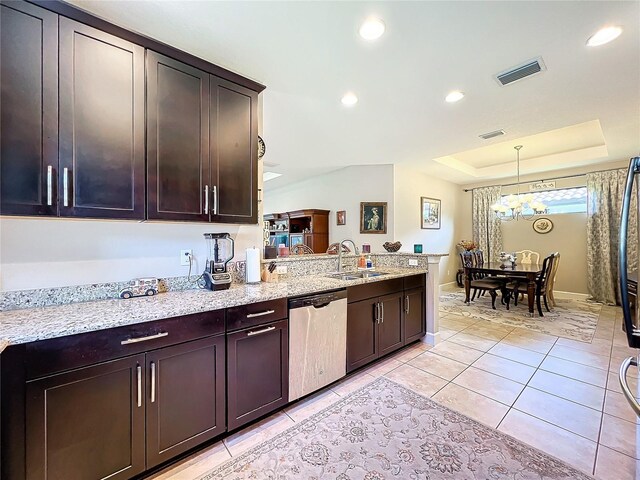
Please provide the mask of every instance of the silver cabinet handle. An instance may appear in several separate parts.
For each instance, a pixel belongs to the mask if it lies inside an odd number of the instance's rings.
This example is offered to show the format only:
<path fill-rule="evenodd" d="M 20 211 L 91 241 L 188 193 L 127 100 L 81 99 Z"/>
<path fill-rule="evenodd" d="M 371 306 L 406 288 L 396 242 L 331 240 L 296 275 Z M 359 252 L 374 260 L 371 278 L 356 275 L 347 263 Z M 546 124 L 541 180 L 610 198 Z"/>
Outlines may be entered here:
<path fill-rule="evenodd" d="M 629 357 L 622 362 L 619 372 L 619 382 L 623 392 L 628 402 L 634 410 L 636 415 L 640 417 L 640 405 L 631 391 L 628 385 L 626 374 L 630 366 L 638 367 L 638 361 L 633 357 Z"/>
<path fill-rule="evenodd" d="M 247 313 L 246 318 L 253 318 L 271 314 L 275 313 L 275 310 L 266 310 L 266 311 L 255 313 L 248 314 Z"/>
<path fill-rule="evenodd" d="M 268 332 L 274 330 L 275 330 L 276 327 L 275 326 L 271 326 L 260 330 L 254 331 L 249 331 L 247 334 L 247 336 L 252 336 L 257 335 Z"/>
<path fill-rule="evenodd" d="M 380 302 L 381 312 L 381 323 L 384 323 L 384 303 L 382 302 Z"/>
<path fill-rule="evenodd" d="M 204 212 L 207 214 L 209 214 L 209 186 L 207 185 L 205 185 L 204 192 Z"/>
<path fill-rule="evenodd" d="M 124 340 L 120 341 L 121 345 L 125 345 L 143 342 L 160 338 L 168 336 L 168 332 L 160 332 L 160 333 L 148 336 L 142 337 L 131 338 Z"/>
<path fill-rule="evenodd" d="M 216 215 L 217 215 L 218 206 L 217 193 L 217 187 L 215 184 L 212 188 L 213 192 L 213 214 Z"/>
<path fill-rule="evenodd" d="M 151 403 L 155 402 L 156 394 L 156 366 L 155 362 L 151 362 L 150 364 L 151 376 Z"/>
<path fill-rule="evenodd" d="M 405 304 L 405 313 L 408 314 L 409 314 L 410 308 L 409 297 L 408 294 L 405 298 L 406 303 Z"/>
<path fill-rule="evenodd" d="M 53 202 L 52 195 L 52 186 L 53 168 L 50 164 L 47 168 L 47 205 L 51 206 Z"/>
<path fill-rule="evenodd" d="M 381 316 L 380 311 L 381 313 L 380 306 L 380 302 L 376 302 L 376 308 L 375 319 L 377 324 L 380 324 Z"/>
<path fill-rule="evenodd" d="M 137 406 L 140 407 L 142 406 L 142 367 L 138 364 L 136 368 L 137 372 Z"/>
<path fill-rule="evenodd" d="M 69 191 L 68 193 L 69 185 L 69 179 L 68 168 L 65 167 L 63 170 L 63 204 L 65 207 L 68 206 L 69 202 Z"/>

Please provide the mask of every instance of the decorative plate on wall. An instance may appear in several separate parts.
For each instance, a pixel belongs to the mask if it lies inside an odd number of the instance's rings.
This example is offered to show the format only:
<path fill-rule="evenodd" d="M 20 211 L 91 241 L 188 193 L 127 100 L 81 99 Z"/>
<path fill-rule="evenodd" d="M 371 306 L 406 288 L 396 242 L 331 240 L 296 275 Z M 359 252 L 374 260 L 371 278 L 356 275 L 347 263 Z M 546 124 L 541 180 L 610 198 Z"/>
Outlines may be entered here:
<path fill-rule="evenodd" d="M 553 228 L 553 223 L 550 219 L 546 218 L 537 218 L 533 223 L 532 227 L 535 232 L 541 234 L 545 234 L 550 232 Z"/>
<path fill-rule="evenodd" d="M 266 147 L 264 142 L 262 138 L 259 135 L 258 138 L 258 159 L 261 159 L 264 155 L 266 151 Z"/>

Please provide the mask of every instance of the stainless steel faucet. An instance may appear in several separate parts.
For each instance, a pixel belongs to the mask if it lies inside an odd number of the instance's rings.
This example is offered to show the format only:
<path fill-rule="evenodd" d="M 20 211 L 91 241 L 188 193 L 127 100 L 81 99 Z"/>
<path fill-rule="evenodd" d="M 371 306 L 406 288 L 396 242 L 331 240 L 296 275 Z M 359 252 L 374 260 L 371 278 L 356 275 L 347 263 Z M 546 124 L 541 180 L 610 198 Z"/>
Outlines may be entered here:
<path fill-rule="evenodd" d="M 344 239 L 339 243 L 338 252 L 338 272 L 343 272 L 343 265 L 342 261 L 343 249 L 343 244 L 346 242 L 350 242 L 352 245 L 354 249 L 355 255 L 359 255 L 359 251 L 358 248 L 353 240 L 349 239 Z"/>

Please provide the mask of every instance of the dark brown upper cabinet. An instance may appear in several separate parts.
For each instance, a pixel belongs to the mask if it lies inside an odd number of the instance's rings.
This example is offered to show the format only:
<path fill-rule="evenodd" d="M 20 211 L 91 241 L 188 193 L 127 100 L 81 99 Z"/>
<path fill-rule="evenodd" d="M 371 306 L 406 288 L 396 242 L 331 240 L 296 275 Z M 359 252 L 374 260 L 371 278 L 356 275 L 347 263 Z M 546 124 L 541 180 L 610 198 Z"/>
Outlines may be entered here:
<path fill-rule="evenodd" d="M 148 219 L 209 221 L 210 181 L 209 152 L 209 74 L 180 62 L 152 51 L 147 51 L 147 151 Z"/>
<path fill-rule="evenodd" d="M 0 117 L 0 215 L 57 215 L 56 177 L 58 165 L 58 15 L 28 3 L 12 2 L 0 4 L 0 81 L 1 87 L 0 102 L 2 106 Z"/>
<path fill-rule="evenodd" d="M 58 183 L 60 216 L 133 219 L 145 219 L 144 145 L 144 48 L 112 35 L 64 17 L 59 17 L 59 168 Z"/>
<path fill-rule="evenodd" d="M 242 223 L 253 224 L 257 223 L 258 200 L 257 175 L 257 137 L 258 133 L 257 112 L 258 93 L 212 75 L 210 83 L 210 147 L 212 204 L 210 208 L 212 222 L 227 223 Z"/>

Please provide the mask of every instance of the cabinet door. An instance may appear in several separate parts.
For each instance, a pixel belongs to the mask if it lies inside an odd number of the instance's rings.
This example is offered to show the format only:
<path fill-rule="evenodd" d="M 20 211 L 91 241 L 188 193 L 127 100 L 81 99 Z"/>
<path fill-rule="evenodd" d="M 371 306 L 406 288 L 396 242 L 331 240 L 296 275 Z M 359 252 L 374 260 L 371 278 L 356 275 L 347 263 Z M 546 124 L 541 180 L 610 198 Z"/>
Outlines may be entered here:
<path fill-rule="evenodd" d="M 144 396 L 144 355 L 137 355 L 44 378 L 27 383 L 27 480 L 110 479 L 127 479 L 145 470 L 144 437 L 145 433 Z"/>
<path fill-rule="evenodd" d="M 211 221 L 216 222 L 257 224 L 257 102 L 258 96 L 256 92 L 211 75 L 211 116 L 210 137 L 212 178 L 211 183 L 214 189 Z"/>
<path fill-rule="evenodd" d="M 0 4 L 0 82 L 1 86 L 0 103 L 0 208 L 0 214 L 31 215 L 57 215 L 57 202 L 55 188 L 55 177 L 58 165 L 58 15 L 25 2 L 11 2 Z"/>
<path fill-rule="evenodd" d="M 404 304 L 403 291 L 397 293 L 384 296 L 378 299 L 381 305 L 381 320 L 378 325 L 378 356 L 382 356 L 391 352 L 403 346 L 404 342 L 403 310 Z"/>
<path fill-rule="evenodd" d="M 288 399 L 288 319 L 237 332 L 227 335 L 227 380 L 228 430 L 233 430 L 286 404 Z"/>
<path fill-rule="evenodd" d="M 374 360 L 377 356 L 377 333 L 376 317 L 377 299 L 369 299 L 348 304 L 347 311 L 347 372 L 352 371 Z"/>
<path fill-rule="evenodd" d="M 417 288 L 405 291 L 404 306 L 404 318 L 405 340 L 404 345 L 422 338 L 426 333 L 425 300 L 425 292 L 424 288 Z"/>
<path fill-rule="evenodd" d="M 60 216 L 136 219 L 144 219 L 144 49 L 140 46 L 60 16 L 59 79 L 59 180 Z"/>
<path fill-rule="evenodd" d="M 147 163 L 148 185 L 148 219 L 208 221 L 209 195 L 209 74 L 149 50 L 147 54 Z"/>
<path fill-rule="evenodd" d="M 221 335 L 164 348 L 146 353 L 146 367 L 147 381 L 146 388 L 147 468 L 151 468 L 216 436 L 225 431 L 225 335 Z"/>

